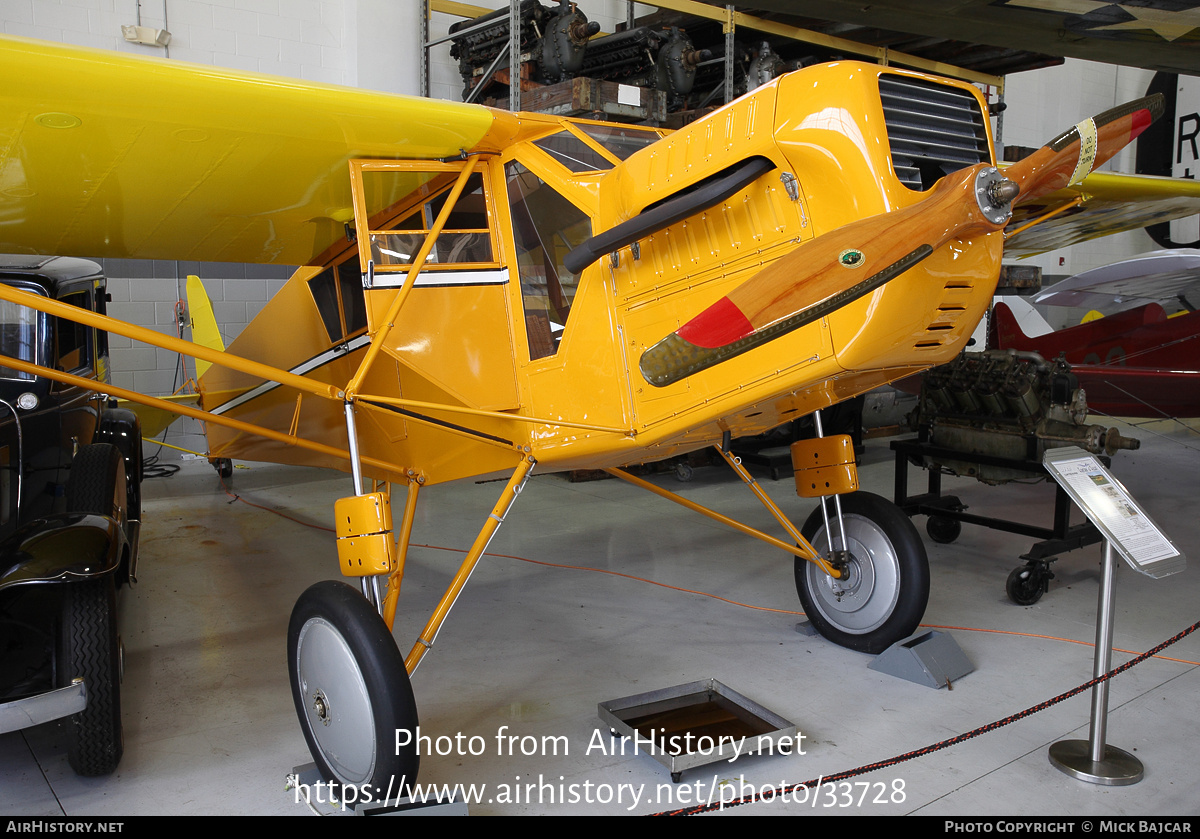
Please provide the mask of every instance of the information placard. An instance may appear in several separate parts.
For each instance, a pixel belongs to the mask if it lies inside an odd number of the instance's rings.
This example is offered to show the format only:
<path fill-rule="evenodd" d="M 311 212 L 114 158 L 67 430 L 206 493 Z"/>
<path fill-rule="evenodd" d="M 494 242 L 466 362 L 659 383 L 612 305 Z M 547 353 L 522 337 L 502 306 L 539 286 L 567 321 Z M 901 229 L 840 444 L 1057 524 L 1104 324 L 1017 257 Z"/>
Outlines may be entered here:
<path fill-rule="evenodd" d="M 1184 556 L 1123 486 L 1096 457 L 1074 446 L 1047 449 L 1043 461 L 1048 471 L 1110 543 L 1132 568 L 1153 578 L 1161 578 L 1184 570 L 1186 563 Z"/>

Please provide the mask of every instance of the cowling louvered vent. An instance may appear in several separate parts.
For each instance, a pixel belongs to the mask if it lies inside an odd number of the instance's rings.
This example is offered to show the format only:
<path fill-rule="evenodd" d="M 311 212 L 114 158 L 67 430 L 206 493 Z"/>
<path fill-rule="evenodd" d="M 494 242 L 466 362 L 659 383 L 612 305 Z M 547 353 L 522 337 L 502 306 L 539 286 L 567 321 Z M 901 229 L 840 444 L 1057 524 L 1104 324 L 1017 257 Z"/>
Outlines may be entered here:
<path fill-rule="evenodd" d="M 879 86 L 896 176 L 910 189 L 926 191 L 944 175 L 981 162 L 990 162 L 986 127 L 977 99 L 966 91 L 907 77 L 881 75 Z"/>

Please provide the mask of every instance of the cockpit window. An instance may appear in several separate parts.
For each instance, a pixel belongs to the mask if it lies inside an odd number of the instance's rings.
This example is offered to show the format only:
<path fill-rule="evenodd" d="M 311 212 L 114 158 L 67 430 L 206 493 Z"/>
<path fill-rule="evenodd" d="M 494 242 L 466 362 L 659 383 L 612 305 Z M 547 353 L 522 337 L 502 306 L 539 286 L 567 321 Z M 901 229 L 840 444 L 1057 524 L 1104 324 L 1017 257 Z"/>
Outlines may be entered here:
<path fill-rule="evenodd" d="M 534 142 L 534 144 L 548 153 L 574 173 L 611 169 L 614 164 L 601 154 L 568 131 L 562 131 Z"/>
<path fill-rule="evenodd" d="M 555 355 L 567 323 L 579 278 L 564 267 L 562 261 L 568 252 L 591 236 L 591 221 L 586 214 L 521 164 L 514 161 L 505 166 L 508 195 L 512 219 L 529 349 L 531 360 Z"/>
<path fill-rule="evenodd" d="M 431 269 L 452 264 L 482 264 L 494 261 L 482 175 L 474 172 L 469 178 L 432 250 L 427 259 L 426 268 Z M 371 233 L 372 257 L 376 265 L 406 265 L 411 263 L 424 243 L 427 233 L 431 229 L 449 194 L 446 190 L 423 204 L 390 228 L 397 232 Z"/>
<path fill-rule="evenodd" d="M 577 123 L 577 127 L 620 160 L 625 160 L 635 152 L 652 144 L 660 138 L 656 132 L 636 129 L 620 125 L 606 125 Z"/>
<path fill-rule="evenodd" d="M 336 343 L 366 328 L 367 324 L 364 293 L 357 255 L 353 254 L 335 266 L 329 267 L 307 282 L 331 342 Z"/>

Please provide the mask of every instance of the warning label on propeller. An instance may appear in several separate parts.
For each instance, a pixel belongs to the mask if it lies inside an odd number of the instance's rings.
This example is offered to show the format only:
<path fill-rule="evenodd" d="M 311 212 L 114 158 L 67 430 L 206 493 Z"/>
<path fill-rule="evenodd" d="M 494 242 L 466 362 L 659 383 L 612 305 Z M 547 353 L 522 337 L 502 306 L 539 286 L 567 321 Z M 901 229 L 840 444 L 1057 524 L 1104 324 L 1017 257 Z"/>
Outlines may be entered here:
<path fill-rule="evenodd" d="M 1069 181 L 1068 186 L 1077 184 L 1090 173 L 1094 164 L 1098 148 L 1097 128 L 1093 119 L 1089 118 L 1077 124 L 1075 128 L 1080 138 L 1080 148 L 1076 167 Z"/>

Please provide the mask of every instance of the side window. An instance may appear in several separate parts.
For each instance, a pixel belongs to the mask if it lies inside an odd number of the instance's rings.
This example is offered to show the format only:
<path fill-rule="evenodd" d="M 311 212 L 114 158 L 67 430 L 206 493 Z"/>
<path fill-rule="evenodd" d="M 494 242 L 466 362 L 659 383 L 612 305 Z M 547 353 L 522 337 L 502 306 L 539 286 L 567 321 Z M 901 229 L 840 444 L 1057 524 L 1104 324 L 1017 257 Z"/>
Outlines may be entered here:
<path fill-rule="evenodd" d="M 562 267 L 562 260 L 570 250 L 591 236 L 590 218 L 551 187 L 515 160 L 505 166 L 508 197 L 512 216 L 527 335 L 531 360 L 555 355 L 566 326 L 579 278 Z"/>
<path fill-rule="evenodd" d="M 366 328 L 367 324 L 365 301 L 357 254 L 351 254 L 349 258 L 334 266 L 329 267 L 307 282 L 331 342 L 338 343 L 347 337 Z"/>
<path fill-rule="evenodd" d="M 482 175 L 477 172 L 470 176 L 426 262 L 427 269 L 448 264 L 488 264 L 495 262 L 489 229 L 487 208 Z M 387 232 L 371 234 L 372 257 L 376 265 L 404 265 L 412 262 L 448 198 L 449 190 L 445 190 L 404 217 Z"/>
<path fill-rule="evenodd" d="M 55 367 L 65 371 L 76 370 L 91 366 L 93 362 L 89 328 L 66 318 L 55 317 Z M 60 301 L 85 309 L 91 309 L 92 292 L 86 291 L 63 296 Z"/>
<path fill-rule="evenodd" d="M 47 316 L 34 310 L 5 301 L 0 301 L 0 353 L 27 362 L 41 365 L 46 363 L 42 353 L 40 335 L 44 334 L 44 326 Z M 31 374 L 0 366 L 0 379 L 27 381 L 33 381 L 35 377 Z"/>

